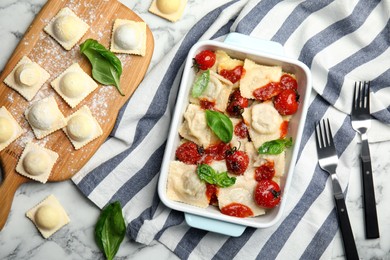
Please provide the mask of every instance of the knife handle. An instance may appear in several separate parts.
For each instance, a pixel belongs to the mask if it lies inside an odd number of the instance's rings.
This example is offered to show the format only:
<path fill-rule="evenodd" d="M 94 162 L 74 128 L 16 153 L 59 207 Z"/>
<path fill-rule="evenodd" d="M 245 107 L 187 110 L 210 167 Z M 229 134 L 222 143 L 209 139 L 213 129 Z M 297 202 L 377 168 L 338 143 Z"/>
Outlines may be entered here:
<path fill-rule="evenodd" d="M 348 214 L 345 202 L 344 197 L 337 197 L 339 198 L 335 198 L 337 213 L 338 218 L 342 236 L 344 247 L 346 258 L 348 260 L 358 260 L 359 258 L 354 238 L 352 230 L 350 223 Z"/>
<path fill-rule="evenodd" d="M 361 162 L 362 162 L 361 167 L 362 174 L 363 192 L 364 207 L 366 239 L 370 239 L 380 238 L 378 223 L 376 207 L 375 192 L 373 180 L 370 152 L 369 148 L 368 141 L 363 139 L 362 141 Z"/>

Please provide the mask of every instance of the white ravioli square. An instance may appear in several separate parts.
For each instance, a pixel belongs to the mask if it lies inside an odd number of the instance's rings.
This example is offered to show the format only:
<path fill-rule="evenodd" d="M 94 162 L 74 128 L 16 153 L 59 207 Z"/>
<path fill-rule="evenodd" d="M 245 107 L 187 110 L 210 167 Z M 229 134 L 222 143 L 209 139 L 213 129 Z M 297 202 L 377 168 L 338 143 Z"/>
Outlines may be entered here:
<path fill-rule="evenodd" d="M 59 109 L 55 99 L 53 96 L 51 96 L 35 102 L 29 107 L 25 110 L 25 116 L 27 120 L 32 128 L 36 138 L 41 139 L 46 136 L 62 128 L 66 125 L 66 121 L 63 115 Z"/>
<path fill-rule="evenodd" d="M 143 22 L 138 22 L 130 20 L 120 19 L 116 19 L 113 26 L 111 41 L 110 50 L 115 53 L 119 53 L 132 54 L 144 56 L 146 51 L 146 24 Z"/>
<path fill-rule="evenodd" d="M 67 124 L 63 129 L 63 130 L 69 139 L 76 150 L 81 148 L 103 134 L 103 131 L 97 121 L 93 116 L 90 110 L 87 106 L 83 106 L 77 111 L 68 117 L 66 118 Z"/>
<path fill-rule="evenodd" d="M 75 44 L 79 41 L 89 28 L 89 25 L 77 16 L 72 10 L 67 7 L 61 9 L 58 13 L 49 23 L 43 30 L 52 37 L 66 50 L 72 49 Z"/>
<path fill-rule="evenodd" d="M 16 91 L 27 100 L 30 102 L 42 86 L 49 78 L 50 74 L 39 65 L 36 63 L 30 60 L 27 56 L 23 56 L 8 76 L 4 79 L 4 83 Z"/>
<path fill-rule="evenodd" d="M 7 109 L 4 106 L 0 108 L 0 151 L 1 151 L 14 141 L 21 136 L 24 131 L 23 130 L 18 123 Z"/>
<path fill-rule="evenodd" d="M 59 157 L 57 153 L 49 149 L 42 147 L 37 144 L 32 143 L 28 143 L 25 148 L 20 158 L 16 167 L 16 171 L 20 174 L 24 176 L 34 180 L 42 183 L 46 183 L 51 173 L 53 167 L 56 161 Z"/>
<path fill-rule="evenodd" d="M 218 192 L 218 196 L 219 208 L 222 209 L 227 206 L 233 203 L 238 203 L 246 206 L 251 209 L 254 215 L 253 216 L 265 215 L 265 209 L 258 206 L 255 201 L 254 197 L 254 193 L 257 183 L 252 174 L 251 176 L 237 176 L 236 181 L 234 185 L 226 188 L 220 188 Z"/>
<path fill-rule="evenodd" d="M 209 203 L 209 199 L 207 198 L 206 191 L 207 187 L 205 183 L 200 179 L 196 173 L 196 165 L 189 165 L 179 161 L 173 161 L 170 163 L 169 172 L 167 186 L 167 195 L 171 200 L 182 202 L 191 205 L 199 207 L 204 208 L 208 207 Z"/>
<path fill-rule="evenodd" d="M 149 12 L 168 20 L 172 22 L 175 22 L 181 18 L 187 3 L 187 0 L 153 0 L 151 5 L 149 9 Z"/>
<path fill-rule="evenodd" d="M 253 91 L 271 82 L 279 82 L 282 74 L 282 68 L 279 66 L 269 66 L 261 65 L 257 64 L 251 60 L 245 58 L 244 67 L 245 71 L 245 75 L 240 80 L 240 91 L 242 96 L 246 98 L 252 99 L 256 98 L 253 95 Z"/>
<path fill-rule="evenodd" d="M 92 92 L 99 86 L 87 73 L 85 73 L 82 69 L 78 63 L 74 63 L 64 71 L 64 72 L 51 82 L 51 85 L 55 90 L 66 102 L 70 107 L 74 108 Z"/>
<path fill-rule="evenodd" d="M 225 111 L 227 107 L 230 94 L 232 87 L 232 83 L 213 71 L 210 71 L 210 79 L 206 88 L 199 97 L 195 98 L 190 95 L 190 102 L 194 104 L 200 105 L 200 101 L 206 101 L 214 103 L 214 108 L 220 111 Z"/>
<path fill-rule="evenodd" d="M 54 195 L 50 195 L 33 208 L 26 212 L 26 216 L 32 221 L 39 231 L 44 238 L 48 238 L 64 226 L 70 222 L 70 220 L 66 212 L 60 203 Z"/>
<path fill-rule="evenodd" d="M 283 122 L 283 118 L 274 107 L 271 101 L 261 103 L 255 102 L 249 107 L 245 108 L 242 114 L 243 118 L 249 129 L 249 134 L 253 143 L 255 148 L 257 149 L 264 143 L 268 141 L 279 139 L 281 136 L 281 125 Z"/>
<path fill-rule="evenodd" d="M 219 139 L 210 128 L 207 123 L 205 112 L 199 105 L 189 104 L 184 114 L 184 121 L 179 130 L 179 134 L 184 138 L 204 147 L 209 147 L 210 145 L 218 143 Z"/>

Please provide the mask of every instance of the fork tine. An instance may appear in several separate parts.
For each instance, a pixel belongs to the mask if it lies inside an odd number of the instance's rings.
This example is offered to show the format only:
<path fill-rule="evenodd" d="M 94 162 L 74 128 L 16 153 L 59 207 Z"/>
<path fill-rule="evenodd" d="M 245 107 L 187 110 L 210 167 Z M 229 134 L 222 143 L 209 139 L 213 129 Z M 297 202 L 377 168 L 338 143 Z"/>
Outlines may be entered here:
<path fill-rule="evenodd" d="M 356 94 L 357 86 L 357 82 L 355 82 L 354 91 L 353 96 L 353 100 L 352 111 L 353 113 L 353 111 L 356 107 Z"/>
<path fill-rule="evenodd" d="M 329 146 L 334 146 L 333 136 L 330 125 L 329 119 L 327 119 L 327 132 L 328 142 Z M 324 123 L 325 125 L 325 122 Z"/>
<path fill-rule="evenodd" d="M 358 90 L 357 103 L 357 108 L 361 108 L 363 106 L 364 102 L 364 95 L 362 95 L 362 87 L 364 87 L 364 84 L 361 83 L 363 82 L 359 82 Z"/>
<path fill-rule="evenodd" d="M 365 100 L 366 102 L 364 107 L 369 109 L 370 105 L 370 81 L 366 82 L 365 83 L 365 95 L 366 99 Z"/>

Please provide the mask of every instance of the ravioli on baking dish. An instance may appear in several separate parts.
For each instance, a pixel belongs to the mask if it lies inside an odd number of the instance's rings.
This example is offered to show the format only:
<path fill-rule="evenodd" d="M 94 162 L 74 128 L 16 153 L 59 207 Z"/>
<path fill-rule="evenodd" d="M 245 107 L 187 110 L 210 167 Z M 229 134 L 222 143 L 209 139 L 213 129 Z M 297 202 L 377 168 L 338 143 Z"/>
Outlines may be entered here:
<path fill-rule="evenodd" d="M 73 48 L 75 44 L 79 41 L 89 28 L 89 25 L 80 19 L 70 8 L 66 7 L 61 9 L 58 13 L 49 23 L 44 29 L 45 33 L 46 32 L 58 42 L 65 50 L 69 50 Z"/>
<path fill-rule="evenodd" d="M 23 56 L 8 76 L 4 79 L 4 83 L 24 97 L 27 101 L 31 101 L 42 86 L 49 78 L 50 74 L 39 65 L 36 63 L 30 60 L 27 56 Z"/>
<path fill-rule="evenodd" d="M 116 19 L 113 26 L 111 41 L 110 50 L 115 53 L 119 53 L 132 54 L 144 56 L 146 51 L 146 24 L 143 22 L 138 22 L 130 20 L 120 19 Z"/>
<path fill-rule="evenodd" d="M 279 205 L 282 195 L 281 186 L 285 174 L 286 156 L 285 148 L 289 148 L 288 125 L 291 117 L 298 109 L 298 82 L 293 74 L 282 71 L 282 67 L 259 64 L 249 59 L 241 60 L 233 58 L 226 52 L 221 50 L 201 50 L 194 58 L 195 67 L 201 71 L 194 71 L 195 79 L 189 92 L 189 102 L 183 115 L 182 123 L 178 131 L 180 138 L 175 151 L 175 159 L 170 163 L 167 181 L 166 192 L 169 199 L 202 208 L 215 205 L 223 214 L 235 217 L 254 217 L 267 214 L 267 211 Z"/>

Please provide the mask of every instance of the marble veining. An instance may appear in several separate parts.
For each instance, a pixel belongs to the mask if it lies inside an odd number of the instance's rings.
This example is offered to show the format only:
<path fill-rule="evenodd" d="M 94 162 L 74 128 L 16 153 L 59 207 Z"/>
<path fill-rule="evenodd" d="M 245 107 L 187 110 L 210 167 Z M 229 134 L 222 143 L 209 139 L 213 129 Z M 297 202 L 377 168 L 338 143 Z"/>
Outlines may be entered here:
<path fill-rule="evenodd" d="M 11 212 L 6 225 L 0 233 L 0 259 L 103 259 L 103 255 L 94 242 L 93 233 L 99 210 L 96 206 L 82 195 L 71 181 L 66 181 L 59 183 L 48 183 L 44 185 L 37 183 L 28 183 L 21 186 L 16 192 Z M 351 174 L 347 197 L 348 210 L 361 259 L 390 259 L 390 212 L 387 207 L 390 203 L 390 179 L 388 174 L 390 165 L 390 142 L 370 144 L 376 191 L 377 206 L 381 235 L 381 239 L 368 240 L 364 238 L 364 232 L 360 172 Z M 171 23 L 147 12 L 151 1 L 133 0 L 122 0 L 121 2 L 133 10 L 143 18 L 152 30 L 155 40 L 155 50 L 149 70 L 178 42 L 197 20 L 214 7 L 226 1 L 188 0 L 187 10 L 191 8 L 191 14 L 187 11 L 183 17 L 177 23 Z M 2 70 L 11 54 L 35 16 L 46 2 L 45 0 L 1 0 L 0 5 L 0 37 L 2 41 L 0 48 L 0 70 Z M 71 223 L 57 232 L 47 240 L 43 239 L 30 220 L 25 217 L 25 212 L 50 194 L 53 194 L 60 200 L 70 217 Z M 116 259 L 178 259 L 175 255 L 158 242 L 153 242 L 150 246 L 141 245 L 126 238 L 121 246 Z M 338 232 L 333 243 L 333 260 L 344 259 L 340 232 Z M 360 162 L 358 158 L 358 151 L 352 151 L 351 164 L 357 167 Z M 346 181 L 345 176 L 340 176 L 340 180 Z M 343 175 L 343 171 L 337 174 Z"/>

